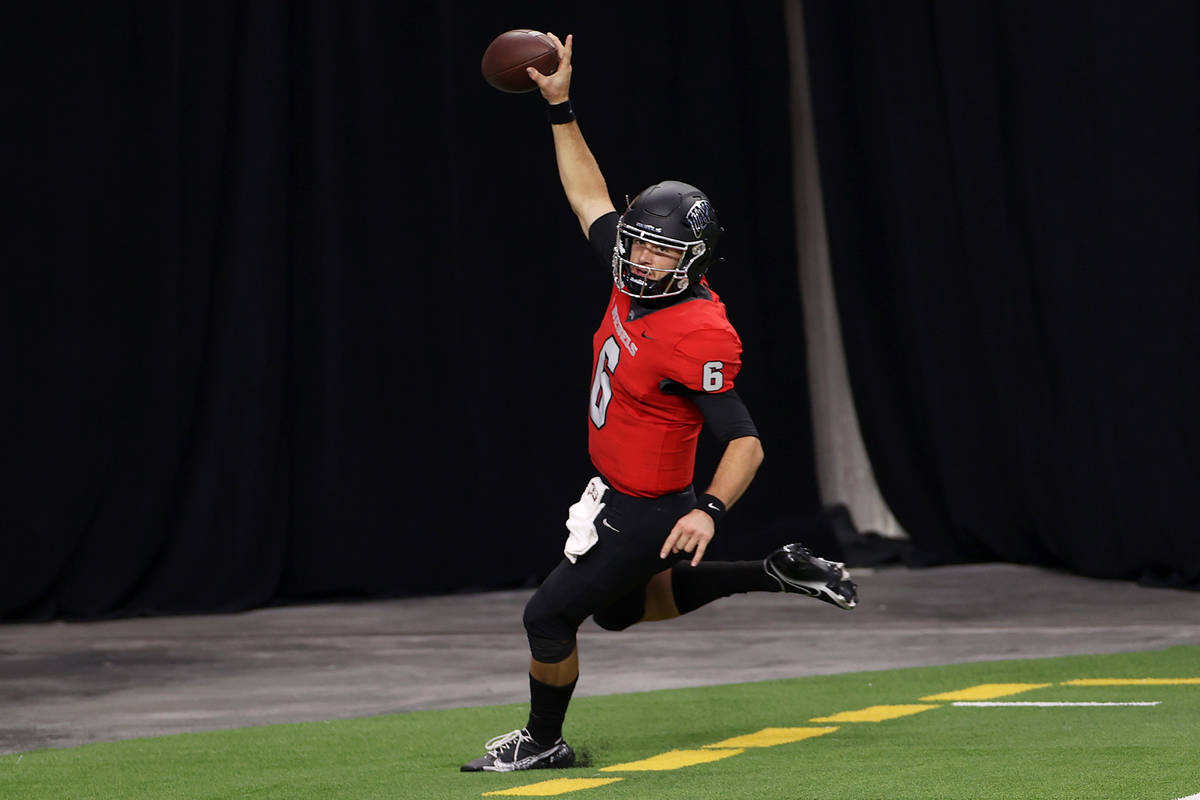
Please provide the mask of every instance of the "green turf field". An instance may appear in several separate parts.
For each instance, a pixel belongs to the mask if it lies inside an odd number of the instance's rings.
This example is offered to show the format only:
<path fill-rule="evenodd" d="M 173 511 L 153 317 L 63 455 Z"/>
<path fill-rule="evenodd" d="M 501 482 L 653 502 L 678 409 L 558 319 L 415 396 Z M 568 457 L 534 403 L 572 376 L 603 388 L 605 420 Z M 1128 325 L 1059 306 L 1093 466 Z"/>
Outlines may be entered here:
<path fill-rule="evenodd" d="M 0 798 L 200 799 L 205 798 L 412 798 L 416 800 L 518 796 L 556 796 L 574 799 L 785 800 L 1050 798 L 1169 800 L 1200 794 L 1200 646 L 1128 654 L 998 662 L 851 674 L 575 699 L 565 733 L 587 764 L 573 769 L 505 774 L 460 773 L 457 766 L 479 754 L 484 740 L 523 724 L 528 707 L 518 705 L 411 713 L 363 719 L 265 727 L 118 742 L 0 757 Z M 955 702 L 1027 705 L 959 705 Z"/>

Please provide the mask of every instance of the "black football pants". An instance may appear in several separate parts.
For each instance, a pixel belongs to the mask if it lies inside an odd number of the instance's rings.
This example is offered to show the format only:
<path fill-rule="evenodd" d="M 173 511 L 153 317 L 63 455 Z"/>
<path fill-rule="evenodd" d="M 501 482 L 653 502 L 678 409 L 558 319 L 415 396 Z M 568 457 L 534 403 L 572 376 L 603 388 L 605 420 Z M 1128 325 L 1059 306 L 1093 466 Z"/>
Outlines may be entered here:
<path fill-rule="evenodd" d="M 574 648 L 576 632 L 584 620 L 592 614 L 599 626 L 617 631 L 635 623 L 643 616 L 646 585 L 655 574 L 690 556 L 686 553 L 671 553 L 664 559 L 659 557 L 662 545 L 677 521 L 695 506 L 694 490 L 690 487 L 684 491 L 655 498 L 634 498 L 609 488 L 603 498 L 605 505 L 594 522 L 599 541 L 573 564 L 565 557 L 546 578 L 530 600 L 525 611 L 525 622 L 535 660 L 553 664 L 566 658 Z"/>

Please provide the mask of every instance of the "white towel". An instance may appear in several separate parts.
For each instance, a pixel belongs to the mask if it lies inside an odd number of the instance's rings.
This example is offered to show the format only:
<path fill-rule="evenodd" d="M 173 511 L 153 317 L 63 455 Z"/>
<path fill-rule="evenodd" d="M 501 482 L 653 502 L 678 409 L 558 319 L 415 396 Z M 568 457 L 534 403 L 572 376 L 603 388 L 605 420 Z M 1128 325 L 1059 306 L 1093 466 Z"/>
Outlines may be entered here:
<path fill-rule="evenodd" d="M 573 564 L 582 555 L 592 548 L 598 540 L 598 535 L 593 522 L 606 505 L 601 500 L 608 488 L 599 477 L 592 477 L 578 501 L 570 507 L 568 518 L 565 523 L 569 533 L 564 549 L 564 554 Z"/>

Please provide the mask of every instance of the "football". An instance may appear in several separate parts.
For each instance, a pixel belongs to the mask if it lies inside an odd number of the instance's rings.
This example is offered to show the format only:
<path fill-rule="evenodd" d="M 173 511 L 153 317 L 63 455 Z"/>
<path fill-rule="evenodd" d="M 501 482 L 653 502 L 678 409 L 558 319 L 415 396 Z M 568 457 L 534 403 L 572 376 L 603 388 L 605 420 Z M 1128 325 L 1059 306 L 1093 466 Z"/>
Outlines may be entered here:
<path fill-rule="evenodd" d="M 522 93 L 532 91 L 537 88 L 525 70 L 531 66 L 543 74 L 552 74 L 558 68 L 559 58 L 553 42 L 542 32 L 528 29 L 509 30 L 496 37 L 486 49 L 482 58 L 481 69 L 484 78 L 494 88 L 510 93 Z"/>

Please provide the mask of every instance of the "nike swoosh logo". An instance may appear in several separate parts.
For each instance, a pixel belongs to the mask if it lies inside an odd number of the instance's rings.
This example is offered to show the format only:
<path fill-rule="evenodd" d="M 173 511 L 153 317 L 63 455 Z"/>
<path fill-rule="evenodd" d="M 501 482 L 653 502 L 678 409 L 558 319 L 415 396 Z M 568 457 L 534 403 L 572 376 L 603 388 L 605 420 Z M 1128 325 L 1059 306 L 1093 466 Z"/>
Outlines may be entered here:
<path fill-rule="evenodd" d="M 612 526 L 607 520 L 607 518 L 602 519 L 602 524 L 606 527 L 615 532 L 620 533 L 619 529 Z"/>
<path fill-rule="evenodd" d="M 708 505 L 708 507 L 714 510 L 719 512 L 721 510 L 716 505 L 710 502 Z"/>
<path fill-rule="evenodd" d="M 650 340 L 654 340 L 655 337 L 649 337 L 645 331 L 642 331 L 641 334 L 642 337 Z"/>

